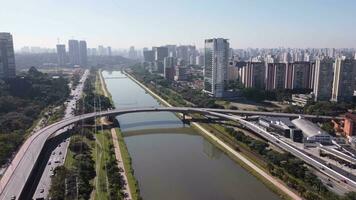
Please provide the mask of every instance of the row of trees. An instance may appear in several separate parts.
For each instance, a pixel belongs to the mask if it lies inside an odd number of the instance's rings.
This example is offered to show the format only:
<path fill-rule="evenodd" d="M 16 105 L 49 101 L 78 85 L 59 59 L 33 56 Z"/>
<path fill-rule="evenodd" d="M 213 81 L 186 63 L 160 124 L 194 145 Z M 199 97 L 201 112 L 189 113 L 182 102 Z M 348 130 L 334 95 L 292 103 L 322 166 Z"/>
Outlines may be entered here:
<path fill-rule="evenodd" d="M 77 135 L 73 137 L 69 146 L 69 150 L 73 153 L 73 168 L 67 168 L 63 166 L 57 167 L 54 171 L 55 175 L 52 178 L 51 187 L 49 193 L 50 198 L 54 200 L 71 199 L 89 199 L 93 188 L 91 181 L 96 175 L 95 168 L 95 163 L 92 158 L 91 151 L 91 146 L 85 141 L 90 138 L 81 135 Z M 86 132 L 90 132 L 88 129 Z"/>
<path fill-rule="evenodd" d="M 28 72 L 23 74 L 23 76 L 12 79 L 4 80 L 0 80 L 0 161 L 0 166 L 6 163 L 11 155 L 22 142 L 27 131 L 39 117 L 42 110 L 51 105 L 56 106 L 62 104 L 69 95 L 68 80 L 63 77 L 53 78 L 47 74 L 39 72 L 36 68 L 32 67 Z"/>
<path fill-rule="evenodd" d="M 222 106 L 216 104 L 214 99 L 201 91 L 177 84 L 173 84 L 159 75 L 150 73 L 150 72 L 140 67 L 137 66 L 132 68 L 134 74 L 135 74 L 136 78 L 145 83 L 145 85 L 151 86 L 155 91 L 159 92 L 163 96 L 168 96 L 164 99 L 173 99 L 174 101 L 182 106 L 187 106 L 187 101 L 193 104 L 198 107 L 217 108 L 222 108 Z"/>

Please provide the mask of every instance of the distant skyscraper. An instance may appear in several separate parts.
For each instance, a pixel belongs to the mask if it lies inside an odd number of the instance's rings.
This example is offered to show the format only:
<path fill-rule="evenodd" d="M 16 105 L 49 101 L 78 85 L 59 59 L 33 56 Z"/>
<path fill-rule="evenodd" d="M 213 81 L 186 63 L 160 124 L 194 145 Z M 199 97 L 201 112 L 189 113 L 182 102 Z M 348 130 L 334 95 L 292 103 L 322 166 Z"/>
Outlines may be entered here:
<path fill-rule="evenodd" d="M 200 66 L 203 66 L 204 64 L 204 56 L 203 55 L 200 55 L 196 56 L 196 64 Z"/>
<path fill-rule="evenodd" d="M 64 44 L 57 44 L 56 46 L 57 52 L 57 56 L 58 66 L 61 67 L 65 66 L 66 64 L 66 49 Z"/>
<path fill-rule="evenodd" d="M 166 46 L 168 49 L 168 56 L 175 57 L 176 57 L 176 45 L 166 45 Z"/>
<path fill-rule="evenodd" d="M 332 99 L 330 100 L 337 102 L 347 101 L 351 101 L 352 99 L 353 94 L 355 86 L 355 82 L 354 78 L 356 75 L 356 64 L 355 60 L 349 59 L 344 59 L 338 58 L 335 60 L 334 67 L 334 76 L 333 80 Z"/>
<path fill-rule="evenodd" d="M 177 49 L 177 58 L 181 58 L 179 59 L 186 61 L 184 62 L 189 63 L 189 59 L 188 46 L 178 46 Z"/>
<path fill-rule="evenodd" d="M 313 92 L 315 96 L 315 101 L 328 101 L 331 99 L 333 83 L 333 60 L 329 58 L 325 58 L 321 60 L 317 59 L 315 63 L 315 68 L 314 83 Z"/>
<path fill-rule="evenodd" d="M 106 51 L 104 47 L 105 46 L 99 45 L 98 48 L 98 54 L 99 56 L 103 56 L 106 55 Z"/>
<path fill-rule="evenodd" d="M 80 41 L 79 44 L 79 54 L 80 58 L 79 62 L 81 67 L 87 67 L 87 46 L 86 41 Z"/>
<path fill-rule="evenodd" d="M 112 56 L 112 51 L 110 46 L 107 47 L 108 55 L 108 56 Z"/>
<path fill-rule="evenodd" d="M 175 74 L 176 58 L 174 57 L 165 57 L 164 60 L 164 77 L 168 80 L 173 81 L 174 79 Z"/>
<path fill-rule="evenodd" d="M 69 61 L 72 66 L 77 65 L 81 64 L 80 63 L 80 57 L 79 44 L 78 40 L 70 40 L 68 41 L 69 51 L 68 49 L 69 57 Z"/>
<path fill-rule="evenodd" d="M 215 38 L 213 39 L 209 39 L 205 40 L 205 55 L 204 78 L 204 91 L 205 91 L 215 97 L 224 97 L 224 90 L 225 82 L 227 79 L 228 54 L 229 52 L 229 43 L 227 39 L 219 38 Z"/>
<path fill-rule="evenodd" d="M 16 75 L 15 58 L 14 54 L 13 39 L 11 34 L 9 33 L 0 32 L 0 78 L 14 78 Z"/>
<path fill-rule="evenodd" d="M 154 62 L 155 60 L 155 52 L 152 50 L 144 50 L 143 53 L 144 58 L 144 62 Z"/>
<path fill-rule="evenodd" d="M 128 58 L 129 57 L 131 59 L 137 59 L 137 53 L 134 47 L 135 46 L 131 46 L 129 50 Z"/>
<path fill-rule="evenodd" d="M 158 61 L 163 61 L 165 57 L 166 57 L 170 56 L 168 54 L 168 48 L 166 47 L 161 46 L 163 47 L 156 47 L 155 50 L 155 60 Z"/>

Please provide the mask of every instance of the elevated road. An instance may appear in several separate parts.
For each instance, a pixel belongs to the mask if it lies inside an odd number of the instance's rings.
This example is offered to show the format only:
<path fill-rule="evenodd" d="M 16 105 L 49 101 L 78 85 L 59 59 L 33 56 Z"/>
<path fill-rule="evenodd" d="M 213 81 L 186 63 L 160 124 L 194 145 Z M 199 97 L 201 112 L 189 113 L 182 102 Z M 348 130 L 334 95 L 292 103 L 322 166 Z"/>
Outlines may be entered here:
<path fill-rule="evenodd" d="M 299 115 L 284 113 L 253 112 L 249 111 L 226 110 L 220 109 L 193 108 L 183 107 L 150 107 L 148 108 L 113 109 L 101 112 L 96 112 L 67 118 L 46 127 L 38 131 L 26 140 L 9 166 L 3 176 L 0 182 L 0 200 L 6 200 L 14 198 L 18 199 L 32 171 L 47 140 L 54 135 L 58 131 L 70 125 L 80 121 L 102 116 L 114 116 L 131 113 L 144 112 L 171 112 L 187 114 L 199 114 L 220 117 L 230 120 L 238 121 L 241 123 L 245 123 L 251 130 L 259 132 L 264 131 L 239 117 L 228 115 L 223 113 L 229 113 L 247 115 L 266 115 L 292 117 L 299 117 Z M 303 160 L 313 163 L 318 167 L 327 167 L 319 164 L 311 158 L 300 152 L 293 147 L 283 142 L 283 141 L 279 143 L 291 151 L 295 151 L 294 155 L 304 158 Z M 349 180 L 347 181 L 356 186 L 356 183 L 330 169 L 325 170 L 331 173 L 340 179 Z M 328 116 L 314 116 L 308 115 L 307 118 L 331 118 Z M 272 135 L 271 135 L 266 139 L 273 140 L 279 140 Z M 269 135 L 267 131 L 264 135 Z"/>

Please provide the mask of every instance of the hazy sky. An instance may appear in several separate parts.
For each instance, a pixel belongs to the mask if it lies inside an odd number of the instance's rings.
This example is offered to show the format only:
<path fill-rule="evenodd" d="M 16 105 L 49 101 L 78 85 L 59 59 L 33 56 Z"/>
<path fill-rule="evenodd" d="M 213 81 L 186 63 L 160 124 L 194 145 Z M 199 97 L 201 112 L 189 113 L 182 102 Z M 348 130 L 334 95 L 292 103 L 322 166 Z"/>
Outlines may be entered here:
<path fill-rule="evenodd" d="M 69 38 L 86 39 L 89 47 L 95 47 L 100 44 L 117 48 L 127 48 L 132 45 L 138 48 L 167 44 L 194 44 L 202 48 L 205 38 L 222 37 L 230 39 L 231 46 L 235 48 L 258 47 L 356 47 L 356 0 L 174 0 L 45 0 L 0 0 L 0 32 L 11 32 L 14 37 L 15 48 L 18 49 L 26 45 L 31 46 L 54 47 L 57 42 L 57 38 L 66 43 Z"/>

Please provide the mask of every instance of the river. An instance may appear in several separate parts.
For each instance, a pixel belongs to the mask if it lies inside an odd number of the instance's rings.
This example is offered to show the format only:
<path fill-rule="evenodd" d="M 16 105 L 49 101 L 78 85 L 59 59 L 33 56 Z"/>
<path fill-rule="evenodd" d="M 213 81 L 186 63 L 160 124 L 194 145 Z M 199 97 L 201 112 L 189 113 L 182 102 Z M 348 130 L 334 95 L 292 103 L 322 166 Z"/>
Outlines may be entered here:
<path fill-rule="evenodd" d="M 259 199 L 268 200 L 280 199 L 276 194 L 271 191 L 257 179 L 246 171 L 194 130 L 183 124 L 174 114 L 166 112 L 158 113 L 141 113 L 127 114 L 116 117 L 120 123 L 128 149 L 132 159 L 132 163 L 135 175 L 139 183 L 141 194 L 144 200 L 255 200 Z M 138 107 L 157 106 L 160 104 L 143 89 L 134 82 L 119 71 L 115 71 L 111 72 L 103 71 L 103 75 L 108 89 L 117 108 L 132 107 Z"/>

